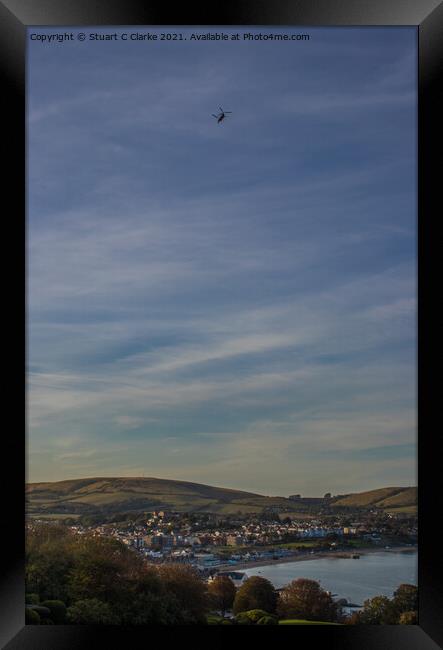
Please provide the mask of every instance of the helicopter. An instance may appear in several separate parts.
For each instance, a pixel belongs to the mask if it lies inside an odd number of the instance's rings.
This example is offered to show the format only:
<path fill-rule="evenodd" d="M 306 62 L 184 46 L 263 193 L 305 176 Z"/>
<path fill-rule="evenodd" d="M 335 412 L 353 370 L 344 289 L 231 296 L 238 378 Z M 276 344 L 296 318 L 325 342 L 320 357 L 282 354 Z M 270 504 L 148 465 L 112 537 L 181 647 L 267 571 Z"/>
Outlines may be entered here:
<path fill-rule="evenodd" d="M 225 111 L 220 107 L 219 107 L 221 112 L 217 115 L 213 114 L 211 115 L 216 118 L 218 123 L 222 122 L 225 118 L 227 114 L 232 113 L 231 111 Z"/>

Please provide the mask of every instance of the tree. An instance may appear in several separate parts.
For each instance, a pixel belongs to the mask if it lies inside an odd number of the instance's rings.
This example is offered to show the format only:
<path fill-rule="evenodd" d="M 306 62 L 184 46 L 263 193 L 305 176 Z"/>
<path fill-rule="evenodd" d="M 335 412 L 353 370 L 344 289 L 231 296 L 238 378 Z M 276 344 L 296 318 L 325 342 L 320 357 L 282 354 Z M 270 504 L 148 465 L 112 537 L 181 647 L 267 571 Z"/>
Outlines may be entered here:
<path fill-rule="evenodd" d="M 238 590 L 235 597 L 233 608 L 234 614 L 255 609 L 261 609 L 268 613 L 274 613 L 276 609 L 278 595 L 271 582 L 263 577 L 253 576 L 246 580 L 242 586 Z"/>
<path fill-rule="evenodd" d="M 140 564 L 140 559 L 117 540 L 102 538 L 86 538 L 79 542 L 74 554 L 74 565 L 70 572 L 68 584 L 68 593 L 72 602 L 87 599 L 96 598 L 103 602 L 121 604 L 131 598 L 129 584 L 131 576 L 136 574 Z"/>
<path fill-rule="evenodd" d="M 336 621 L 339 613 L 339 605 L 335 603 L 330 594 L 321 588 L 319 583 L 313 580 L 302 578 L 294 580 L 281 591 L 278 606 L 278 613 L 281 618 L 294 618 L 317 621 Z"/>
<path fill-rule="evenodd" d="M 210 597 L 210 601 L 214 608 L 221 611 L 223 617 L 226 611 L 232 608 L 236 594 L 236 588 L 233 582 L 229 576 L 216 576 L 214 580 L 209 584 L 208 591 Z"/>
<path fill-rule="evenodd" d="M 400 614 L 399 620 L 399 624 L 404 625 L 417 625 L 418 623 L 418 612 L 416 611 L 408 611 Z"/>
<path fill-rule="evenodd" d="M 69 546 L 65 538 L 45 537 L 38 535 L 27 548 L 25 574 L 27 591 L 38 594 L 41 599 L 59 599 L 66 602 L 67 596 L 67 580 L 74 563 L 72 555 L 68 550 Z"/>
<path fill-rule="evenodd" d="M 92 625 L 97 624 L 102 624 L 106 625 L 113 624 L 117 624 L 120 622 L 113 614 L 109 605 L 95 598 L 87 599 L 79 600 L 67 609 L 67 618 L 69 623 L 74 624 L 88 624 Z"/>
<path fill-rule="evenodd" d="M 118 606 L 118 611 L 121 617 L 122 624 L 135 625 L 169 624 L 170 620 L 168 616 L 168 594 L 166 594 L 159 574 L 156 568 L 143 563 L 141 566 L 134 567 L 129 576 L 130 579 L 127 584 L 129 596 L 124 602 Z"/>
<path fill-rule="evenodd" d="M 69 585 L 69 594 L 72 601 L 94 598 L 104 601 L 113 601 L 121 596 L 121 577 L 118 570 L 118 567 L 111 557 L 101 557 L 93 553 L 87 552 L 78 561 L 72 570 Z"/>
<path fill-rule="evenodd" d="M 404 583 L 400 585 L 394 593 L 393 603 L 399 614 L 405 612 L 418 611 L 418 588 L 414 585 Z"/>
<path fill-rule="evenodd" d="M 42 604 L 25 603 L 40 615 L 40 624 L 49 621 L 56 623 L 62 622 L 66 605 L 66 617 L 70 623 L 113 623 L 125 625 L 180 624 L 206 624 L 206 613 L 209 609 L 208 586 L 190 566 L 174 565 L 150 566 L 138 555 L 117 540 L 89 535 L 78 536 L 57 526 L 37 525 L 28 533 L 27 546 L 27 592 L 31 601 Z"/>
<path fill-rule="evenodd" d="M 206 614 L 208 607 L 207 587 L 196 571 L 192 567 L 188 566 L 169 564 L 159 566 L 158 571 L 165 593 L 164 599 L 167 604 L 169 615 L 171 620 L 171 624 L 206 624 Z"/>
<path fill-rule="evenodd" d="M 398 618 L 398 614 L 392 601 L 385 596 L 377 596 L 375 597 L 364 601 L 363 608 L 360 613 L 360 621 L 363 624 L 378 625 L 388 625 L 397 624 Z"/>

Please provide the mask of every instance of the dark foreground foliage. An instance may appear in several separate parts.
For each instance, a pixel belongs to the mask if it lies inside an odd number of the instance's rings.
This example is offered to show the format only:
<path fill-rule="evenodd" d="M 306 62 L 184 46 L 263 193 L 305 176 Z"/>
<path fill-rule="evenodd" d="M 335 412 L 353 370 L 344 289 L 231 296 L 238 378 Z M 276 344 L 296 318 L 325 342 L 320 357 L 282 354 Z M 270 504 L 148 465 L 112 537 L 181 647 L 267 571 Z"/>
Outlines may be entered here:
<path fill-rule="evenodd" d="M 129 624 L 153 625 L 206 624 L 206 615 L 209 605 L 205 584 L 192 568 L 174 565 L 164 565 L 158 568 L 149 564 L 117 540 L 101 537 L 73 535 L 67 528 L 49 525 L 37 527 L 27 535 L 26 560 L 26 590 L 29 595 L 27 602 L 26 620 L 31 624 Z"/>
<path fill-rule="evenodd" d="M 385 596 L 377 596 L 365 601 L 362 610 L 355 613 L 344 622 L 351 624 L 382 625 L 407 625 L 418 624 L 418 590 L 417 586 L 408 584 L 401 584 L 394 593 L 393 598 L 389 598 Z"/>

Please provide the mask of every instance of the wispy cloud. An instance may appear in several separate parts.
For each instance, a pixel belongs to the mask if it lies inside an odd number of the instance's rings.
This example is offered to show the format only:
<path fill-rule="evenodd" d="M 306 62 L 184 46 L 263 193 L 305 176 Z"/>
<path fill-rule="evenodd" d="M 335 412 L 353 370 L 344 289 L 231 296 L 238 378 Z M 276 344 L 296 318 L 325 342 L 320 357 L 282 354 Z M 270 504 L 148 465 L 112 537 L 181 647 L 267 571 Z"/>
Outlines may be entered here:
<path fill-rule="evenodd" d="M 408 481 L 414 470 L 415 394 L 415 146 L 414 125 L 415 79 L 413 31 L 345 31 L 338 37 L 320 29 L 315 44 L 296 51 L 259 45 L 227 48 L 213 43 L 178 49 L 169 44 L 147 62 L 142 50 L 108 47 L 106 60 L 90 45 L 76 43 L 56 52 L 31 46 L 29 114 L 28 335 L 29 471 L 34 479 L 145 473 L 279 493 L 373 487 L 383 482 Z M 218 126 L 210 115 L 221 105 L 232 112 L 230 121 Z M 385 446 L 392 450 L 384 461 L 379 451 Z"/>

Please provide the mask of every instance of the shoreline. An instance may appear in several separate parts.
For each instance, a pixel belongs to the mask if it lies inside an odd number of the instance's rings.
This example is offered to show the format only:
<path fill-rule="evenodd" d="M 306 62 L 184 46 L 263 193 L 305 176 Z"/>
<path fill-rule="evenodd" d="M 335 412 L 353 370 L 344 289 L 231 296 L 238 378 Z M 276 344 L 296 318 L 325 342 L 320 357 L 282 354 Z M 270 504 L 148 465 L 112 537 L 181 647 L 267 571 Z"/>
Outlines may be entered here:
<path fill-rule="evenodd" d="M 297 562 L 308 561 L 319 559 L 351 559 L 352 554 L 364 555 L 378 552 L 393 553 L 405 552 L 416 553 L 418 546 L 408 547 L 400 546 L 402 547 L 390 547 L 389 549 L 368 547 L 352 551 L 325 551 L 313 554 L 305 554 L 285 557 L 274 559 L 266 559 L 247 562 L 240 562 L 234 565 L 226 564 L 216 567 L 218 571 L 241 571 L 252 568 Z"/>

